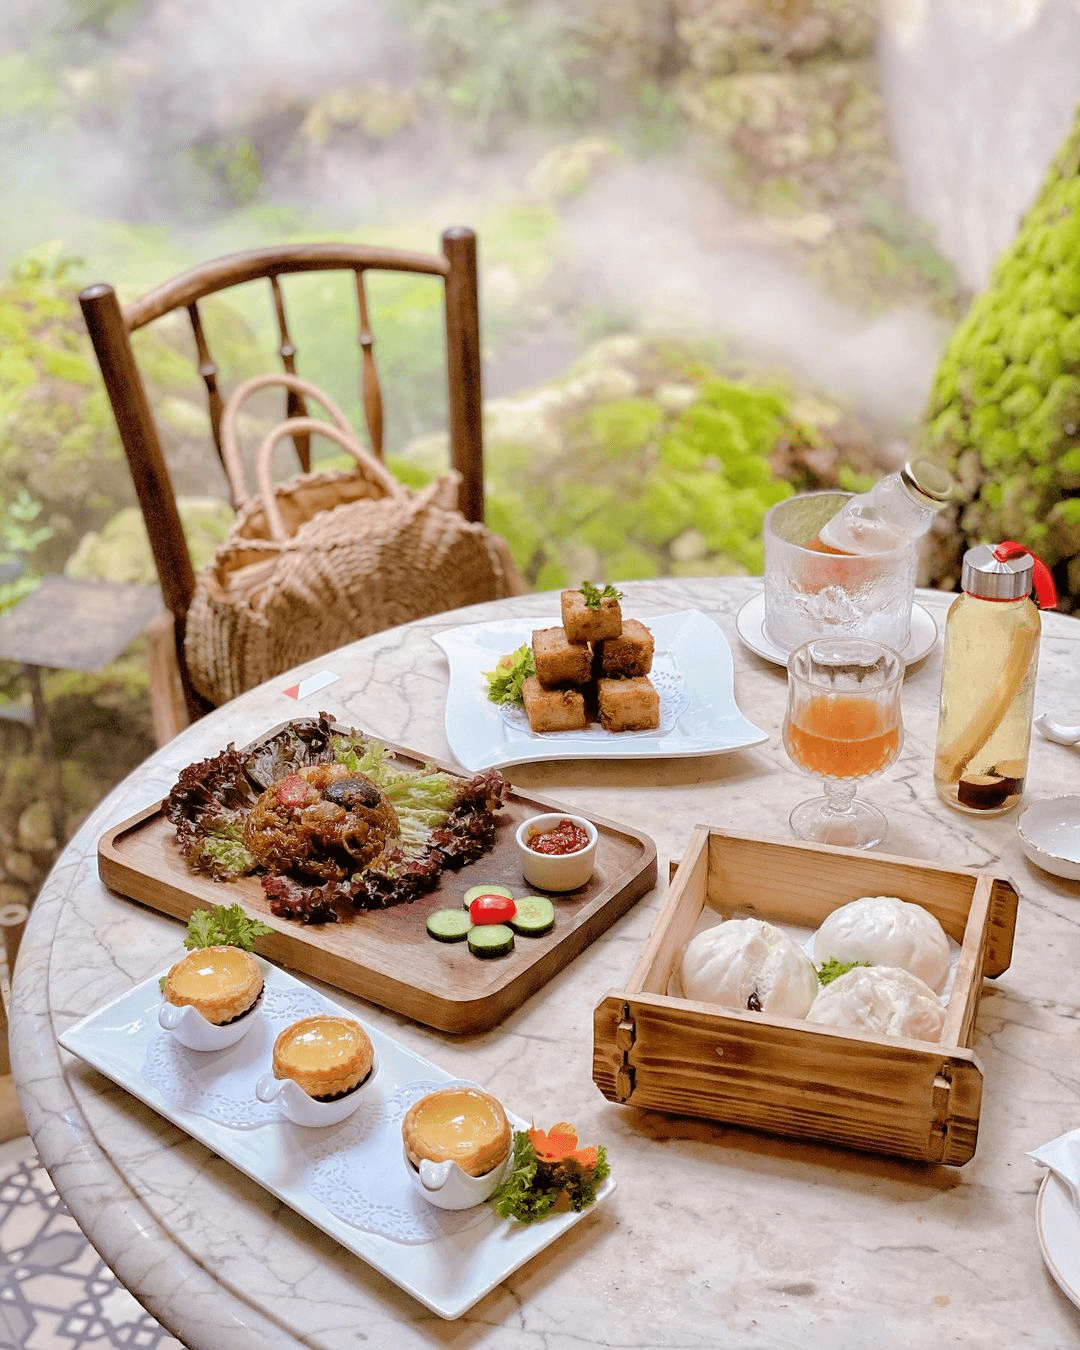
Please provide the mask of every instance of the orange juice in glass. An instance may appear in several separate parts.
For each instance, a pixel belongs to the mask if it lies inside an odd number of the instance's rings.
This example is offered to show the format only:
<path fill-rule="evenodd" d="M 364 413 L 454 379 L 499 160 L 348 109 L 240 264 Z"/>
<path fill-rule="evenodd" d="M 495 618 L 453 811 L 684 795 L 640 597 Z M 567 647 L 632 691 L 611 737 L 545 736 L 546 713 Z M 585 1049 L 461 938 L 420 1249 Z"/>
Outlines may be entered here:
<path fill-rule="evenodd" d="M 815 638 L 795 649 L 788 660 L 788 701 L 783 730 L 784 745 L 793 763 L 824 780 L 824 795 L 799 804 L 788 819 L 797 836 L 817 842 L 867 848 L 883 841 L 887 827 L 885 817 L 877 808 L 856 798 L 857 780 L 882 771 L 897 759 L 902 741 L 900 694 L 904 671 L 903 661 L 893 649 L 864 639 Z"/>

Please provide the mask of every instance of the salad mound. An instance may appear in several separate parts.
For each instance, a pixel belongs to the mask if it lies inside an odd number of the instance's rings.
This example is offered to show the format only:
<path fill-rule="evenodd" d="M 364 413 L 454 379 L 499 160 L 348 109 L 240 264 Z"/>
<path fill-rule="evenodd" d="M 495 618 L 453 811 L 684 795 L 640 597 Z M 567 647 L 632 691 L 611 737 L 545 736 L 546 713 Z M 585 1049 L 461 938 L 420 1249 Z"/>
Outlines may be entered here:
<path fill-rule="evenodd" d="M 355 731 L 335 728 L 328 713 L 320 712 L 317 718 L 299 719 L 241 753 L 231 743 L 221 754 L 184 768 L 164 804 L 164 814 L 176 828 L 176 842 L 190 868 L 223 882 L 258 873 L 273 914 L 307 923 L 336 922 L 359 910 L 382 908 L 409 902 L 435 887 L 443 869 L 460 867 L 487 852 L 494 844 L 497 813 L 505 798 L 505 782 L 497 769 L 467 779 L 426 766 L 416 770 L 399 764 L 384 744 Z"/>

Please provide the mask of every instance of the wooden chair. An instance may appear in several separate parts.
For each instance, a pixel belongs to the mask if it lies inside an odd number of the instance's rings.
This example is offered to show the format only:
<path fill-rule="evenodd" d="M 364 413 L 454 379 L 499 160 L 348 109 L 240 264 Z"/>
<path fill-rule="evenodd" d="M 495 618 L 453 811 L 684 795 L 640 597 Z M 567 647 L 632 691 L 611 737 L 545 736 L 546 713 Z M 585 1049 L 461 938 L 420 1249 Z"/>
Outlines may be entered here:
<path fill-rule="evenodd" d="M 198 372 L 206 387 L 210 430 L 219 460 L 222 456 L 221 419 L 225 400 L 218 384 L 219 368 L 210 350 L 198 304 L 207 296 L 264 277 L 269 283 L 279 339 L 278 354 L 283 370 L 296 375 L 297 349 L 290 334 L 281 277 L 292 272 L 351 271 L 355 279 L 362 402 L 371 448 L 381 459 L 383 444 L 383 401 L 375 359 L 365 282 L 368 271 L 408 272 L 442 278 L 444 289 L 451 464 L 460 473 L 459 508 L 469 521 L 484 520 L 481 375 L 475 233 L 456 227 L 442 234 L 442 253 L 432 254 L 332 243 L 274 247 L 236 253 L 198 265 L 122 307 L 112 286 L 102 283 L 87 286 L 80 294 L 80 304 L 99 363 L 147 527 L 166 610 L 150 627 L 148 653 L 155 733 L 161 744 L 209 709 L 204 699 L 192 688 L 184 658 L 185 625 L 196 579 L 156 426 L 130 339 L 131 333 L 175 310 L 187 309 L 194 337 Z M 300 433 L 293 438 L 302 469 L 310 468 L 309 437 Z M 285 416 L 306 416 L 302 395 L 289 390 Z"/>

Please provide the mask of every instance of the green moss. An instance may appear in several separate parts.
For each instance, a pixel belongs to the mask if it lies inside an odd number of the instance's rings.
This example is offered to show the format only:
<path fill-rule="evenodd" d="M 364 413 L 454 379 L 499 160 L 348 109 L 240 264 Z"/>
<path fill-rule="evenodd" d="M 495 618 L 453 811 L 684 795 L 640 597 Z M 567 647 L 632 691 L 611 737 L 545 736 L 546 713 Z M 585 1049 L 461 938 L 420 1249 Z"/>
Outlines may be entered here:
<path fill-rule="evenodd" d="M 603 461 L 621 462 L 628 456 L 641 451 L 651 443 L 664 423 L 664 413 L 653 401 L 642 398 L 627 398 L 599 405 L 582 414 L 576 436 L 585 451 L 593 453 Z"/>
<path fill-rule="evenodd" d="M 929 448 L 947 465 L 964 465 L 963 481 L 966 500 L 957 513 L 967 539 L 1016 537 L 1033 547 L 1042 543 L 1061 580 L 1070 575 L 1072 537 L 1055 511 L 1077 488 L 1077 441 L 1080 436 L 1080 113 L 1017 236 L 996 264 L 990 284 L 951 338 L 936 376 L 925 419 Z M 952 575 L 966 540 L 957 538 L 943 570 Z"/>

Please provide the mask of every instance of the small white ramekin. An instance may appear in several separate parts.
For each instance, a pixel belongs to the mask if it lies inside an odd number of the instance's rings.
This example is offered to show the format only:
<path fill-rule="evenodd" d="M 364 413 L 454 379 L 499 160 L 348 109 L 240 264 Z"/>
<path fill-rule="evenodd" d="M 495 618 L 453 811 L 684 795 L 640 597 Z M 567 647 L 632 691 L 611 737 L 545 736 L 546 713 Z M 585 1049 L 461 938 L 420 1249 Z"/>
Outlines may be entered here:
<path fill-rule="evenodd" d="M 376 1054 L 369 1074 L 352 1090 L 331 1100 L 322 1100 L 310 1097 L 294 1080 L 287 1078 L 276 1078 L 270 1071 L 261 1075 L 256 1084 L 255 1095 L 262 1103 L 277 1101 L 284 1115 L 296 1124 L 308 1127 L 318 1127 L 338 1124 L 354 1112 L 365 1097 L 365 1090 L 377 1075 L 378 1059 Z"/>
<path fill-rule="evenodd" d="M 567 812 L 551 812 L 526 819 L 516 831 L 516 840 L 523 876 L 528 884 L 541 890 L 563 893 L 579 889 L 586 885 L 593 873 L 599 833 L 591 822 L 583 817 Z M 573 853 L 556 855 L 539 853 L 528 846 L 528 840 L 535 835 L 551 831 L 561 820 L 568 820 L 585 831 L 589 840 L 588 845 Z"/>

